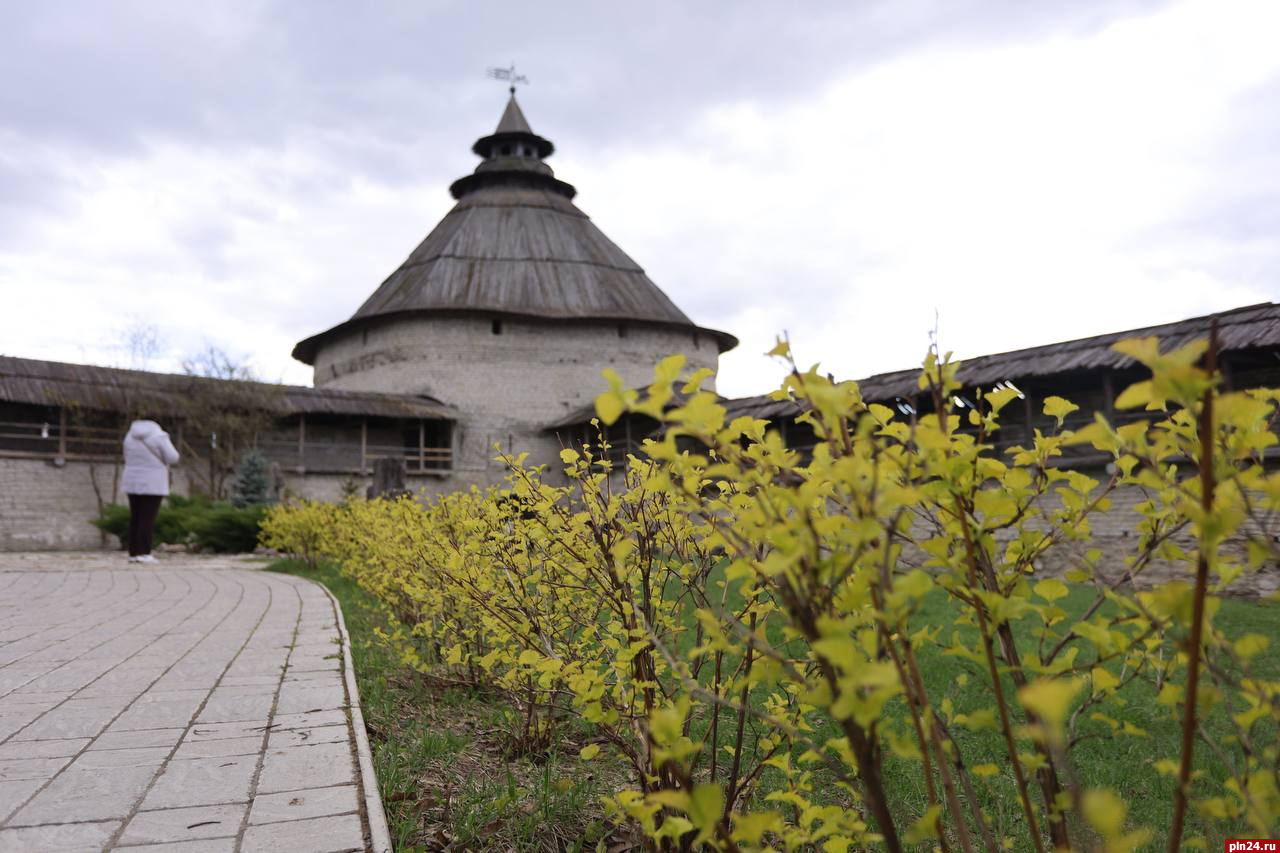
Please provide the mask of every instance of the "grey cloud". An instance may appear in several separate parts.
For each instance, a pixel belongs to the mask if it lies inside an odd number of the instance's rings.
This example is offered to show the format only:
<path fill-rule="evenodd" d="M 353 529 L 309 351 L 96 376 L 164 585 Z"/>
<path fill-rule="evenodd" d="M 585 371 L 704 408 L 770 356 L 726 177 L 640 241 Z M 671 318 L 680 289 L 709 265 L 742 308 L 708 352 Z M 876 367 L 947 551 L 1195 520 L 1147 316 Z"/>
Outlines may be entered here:
<path fill-rule="evenodd" d="M 150 135 L 271 143 L 305 128 L 357 128 L 373 137 L 404 145 L 457 145 L 457 127 L 483 129 L 496 118 L 494 87 L 479 77 L 484 66 L 514 60 L 532 76 L 539 120 L 556 127 L 589 129 L 593 135 L 663 133 L 706 102 L 745 97 L 767 100 L 810 88 L 838 70 L 863 66 L 922 43 L 980 39 L 1001 40 L 1044 31 L 1089 30 L 1153 4 L 1139 1 L 1044 4 L 965 2 L 823 2 L 796 7 L 761 1 L 729 4 L 488 3 L 389 2 L 360 7 L 344 2 L 250 2 L 192 5 L 120 0 L 109 4 L 11 4 L 0 46 L 0 111 L 5 125 L 45 139 L 91 140 L 101 149 L 131 146 Z"/>
<path fill-rule="evenodd" d="M 98 4 L 67 2 L 9 4 L 0 43 L 0 131 L 52 152 L 91 151 L 94 157 L 140 157 L 149 142 L 163 141 L 246 150 L 303 145 L 344 173 L 313 176 L 318 183 L 360 176 L 389 185 L 417 182 L 445 185 L 475 165 L 467 146 L 497 120 L 501 90 L 481 76 L 484 66 L 515 60 L 534 80 L 526 99 L 534 126 L 566 147 L 584 150 L 623 141 L 647 147 L 678 131 L 690 114 L 710 104 L 746 97 L 764 104 L 810 90 L 835 74 L 926 44 L 980 39 L 1003 40 L 1044 31 L 1087 31 L 1153 4 L 1142 0 L 1044 5 L 945 0 L 848 4 L 832 0 L 795 7 L 758 0 L 729 4 L 565 2 L 556 4 L 391 1 L 360 7 L 336 0 L 180 4 L 119 0 Z M 64 189 L 53 175 L 41 181 L 0 169 L 0 219 L 55 203 Z M 289 188 L 304 196 L 325 186 Z"/>

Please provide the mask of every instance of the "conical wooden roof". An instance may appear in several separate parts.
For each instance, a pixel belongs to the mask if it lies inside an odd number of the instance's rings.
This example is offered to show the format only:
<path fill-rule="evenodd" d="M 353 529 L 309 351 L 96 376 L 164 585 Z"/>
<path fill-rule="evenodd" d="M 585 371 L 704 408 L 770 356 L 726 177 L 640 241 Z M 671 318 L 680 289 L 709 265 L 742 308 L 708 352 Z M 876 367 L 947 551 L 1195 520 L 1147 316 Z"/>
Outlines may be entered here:
<path fill-rule="evenodd" d="M 515 98 L 513 92 L 496 129 L 495 134 L 512 133 L 523 133 L 532 134 L 533 132 Z"/>
<path fill-rule="evenodd" d="M 513 94 L 494 133 L 477 141 L 473 150 L 485 159 L 472 174 L 455 182 L 450 189 L 458 203 L 346 323 L 298 343 L 293 356 L 310 365 L 323 341 L 345 329 L 387 317 L 409 314 L 484 314 L 567 321 L 621 321 L 706 332 L 716 340 L 722 352 L 738 344 L 733 335 L 696 326 L 639 267 L 571 202 L 577 190 L 556 178 L 544 160 L 554 149 L 551 143 L 532 132 Z"/>

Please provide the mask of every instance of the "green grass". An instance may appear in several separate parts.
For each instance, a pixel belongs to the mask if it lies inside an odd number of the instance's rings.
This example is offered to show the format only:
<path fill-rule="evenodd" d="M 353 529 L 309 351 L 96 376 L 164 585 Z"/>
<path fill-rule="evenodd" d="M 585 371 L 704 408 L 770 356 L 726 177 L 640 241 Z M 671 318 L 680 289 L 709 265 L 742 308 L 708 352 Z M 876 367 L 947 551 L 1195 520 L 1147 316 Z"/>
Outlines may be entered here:
<path fill-rule="evenodd" d="M 1083 788 L 1104 787 L 1116 791 L 1129 806 L 1129 825 L 1150 827 L 1161 840 L 1171 818 L 1174 782 L 1153 767 L 1158 758 L 1177 758 L 1181 723 L 1155 701 L 1155 691 L 1147 684 L 1136 680 L 1117 693 L 1124 706 L 1095 707 L 1122 725 L 1128 723 L 1146 732 L 1148 736 L 1116 735 L 1105 722 L 1083 719 L 1078 730 L 1087 735 L 1070 754 L 1076 779 Z M 1013 840 L 1015 850 L 1033 850 L 1001 734 L 994 732 L 974 732 L 952 725 L 969 767 L 989 763 L 1001 768 L 998 775 L 977 786 L 993 832 Z M 995 706 L 984 668 L 969 660 L 944 654 L 938 645 L 919 649 L 921 673 L 935 707 L 949 698 L 957 714 Z M 886 754 L 884 772 L 886 787 L 900 827 L 909 826 L 927 807 L 926 790 L 917 763 Z M 1232 640 L 1250 632 L 1280 639 L 1280 606 L 1274 603 L 1224 599 L 1213 623 Z M 945 592 L 935 588 L 912 618 L 912 628 L 944 626 L 938 642 L 948 644 L 954 629 L 971 649 L 982 651 L 977 629 L 951 627 L 959 614 Z M 1202 739 L 1195 746 L 1195 768 L 1201 775 L 1198 791 L 1220 793 L 1229 771 Z M 1249 837 L 1248 827 L 1205 821 L 1197 813 L 1188 816 L 1186 836 L 1204 835 L 1212 848 L 1228 837 Z M 1096 599 L 1096 587 L 1069 584 L 1069 596 L 1056 602 L 1069 614 L 1057 631 L 1076 621 Z M 1023 659 L 1039 645 L 1033 633 L 1042 623 L 1030 615 L 1012 624 Z M 785 783 L 780 771 L 765 769 L 755 799 L 757 808 L 777 808 L 764 798 Z M 1280 655 L 1267 653 L 1252 661 L 1254 675 L 1271 680 L 1280 679 Z M 1227 737 L 1232 729 L 1221 706 L 1201 718 L 1213 737 Z M 886 708 L 885 720 L 908 734 L 909 715 L 900 699 Z M 840 802 L 824 767 L 814 767 L 815 792 L 830 791 L 825 802 Z M 811 739 L 818 744 L 841 734 L 825 717 L 814 717 L 818 723 Z M 773 622 L 767 631 L 771 643 L 780 648 L 784 645 L 781 622 Z M 1017 690 L 1007 677 L 1001 681 L 1012 703 Z M 706 737 L 707 725 L 695 724 L 692 737 Z M 1088 828 L 1075 826 L 1072 837 L 1089 837 Z M 1037 786 L 1030 780 L 1033 802 L 1040 803 Z M 1098 611 L 1103 616 L 1115 613 L 1109 602 Z M 1264 740 L 1274 739 L 1274 729 L 1263 729 Z M 743 744 L 749 751 L 755 744 L 749 733 Z M 1019 748 L 1029 752 L 1031 744 L 1023 740 Z M 719 572 L 713 572 L 711 584 L 719 582 Z M 1089 659 L 1083 647 L 1077 660 Z M 1149 849 L 1163 849 L 1163 843 L 1153 843 Z M 795 654 L 797 640 L 787 650 Z"/>
<path fill-rule="evenodd" d="M 616 788 L 616 779 L 606 779 L 596 761 L 588 766 L 577 762 L 577 746 L 556 750 L 542 763 L 504 758 L 502 733 L 516 725 L 509 711 L 490 697 L 441 687 L 406 668 L 373 631 L 387 624 L 374 599 L 334 568 L 324 564 L 312 569 L 299 560 L 278 560 L 270 569 L 319 581 L 338 598 L 351 639 L 353 663 L 379 785 L 396 851 L 422 851 L 443 849 L 594 850 L 598 840 L 609 836 L 601 816 L 600 797 Z"/>
<path fill-rule="evenodd" d="M 1099 721 L 1083 720 L 1079 731 L 1090 736 L 1072 750 L 1072 765 L 1082 787 L 1107 787 L 1116 791 L 1128 805 L 1131 824 L 1152 828 L 1160 839 L 1171 818 L 1174 781 L 1154 770 L 1155 760 L 1177 756 L 1181 725 L 1168 709 L 1155 703 L 1155 692 L 1149 684 L 1135 681 L 1118 692 L 1125 705 L 1098 708 L 1122 724 L 1127 722 L 1146 732 L 1148 736 L 1114 735 L 1109 725 Z M 943 694 L 951 698 L 958 712 L 992 705 L 992 697 L 976 664 L 935 652 L 922 655 L 921 664 L 926 685 L 949 685 Z M 1002 768 L 999 778 L 1004 796 L 984 804 L 991 812 L 1008 816 L 1006 833 L 1017 839 L 1026 835 L 1021 812 L 1016 806 L 1014 782 L 998 734 L 984 732 L 980 734 L 965 733 L 962 741 L 969 750 L 969 765 L 991 761 Z M 1280 637 L 1280 606 L 1230 599 L 1224 600 L 1213 624 L 1233 640 L 1249 632 Z M 1206 790 L 1220 790 L 1228 770 L 1202 740 L 1195 745 L 1196 769 L 1205 773 Z M 1211 849 L 1224 838 L 1248 833 L 1244 827 L 1209 824 L 1192 814 L 1188 821 L 1187 836 L 1205 834 Z M 1081 615 L 1097 594 L 1093 587 L 1073 586 L 1067 598 L 1058 602 L 1068 613 L 1067 626 Z M 952 621 L 945 598 L 936 592 L 916 619 L 921 624 L 940 625 Z M 1207 729 L 1216 739 L 1227 735 L 1230 729 L 1225 710 L 1221 706 L 1203 718 Z M 1039 621 L 1027 618 L 1013 624 L 1023 652 L 1036 648 L 1036 640 L 1029 634 Z M 1264 678 L 1280 678 L 1280 660 L 1265 656 L 1254 660 L 1254 674 Z M 900 772 L 889 776 L 896 789 L 904 795 L 914 793 L 921 809 L 925 794 Z M 976 630 L 961 633 L 976 648 L 979 642 Z M 969 674 L 967 685 L 956 684 L 961 674 Z M 1013 686 L 1006 679 L 1005 688 L 1012 696 Z M 1089 656 L 1083 649 L 1078 659 L 1085 660 Z"/>
<path fill-rule="evenodd" d="M 603 756 L 587 765 L 577 762 L 577 742 L 561 743 L 542 764 L 503 759 L 503 732 L 519 728 L 510 710 L 490 698 L 441 688 L 407 670 L 372 634 L 384 621 L 372 599 L 330 566 L 310 570 L 298 562 L 280 561 L 275 568 L 321 581 L 340 599 L 352 638 L 354 662 L 379 780 L 398 850 L 439 849 L 449 842 L 462 849 L 592 849 L 606 830 L 600 821 L 599 797 L 625 782 L 626 772 Z M 1113 788 L 1128 803 L 1131 825 L 1151 827 L 1159 840 L 1170 820 L 1173 782 L 1153 769 L 1156 759 L 1176 756 L 1180 728 L 1166 708 L 1156 705 L 1151 687 L 1135 682 L 1119 692 L 1125 705 L 1102 709 L 1122 724 L 1128 722 L 1147 733 L 1147 737 L 1113 736 L 1105 723 L 1084 720 L 1080 730 L 1091 735 L 1074 749 L 1072 766 L 1081 786 Z M 1014 840 L 1014 849 L 1031 849 L 1001 737 L 993 732 L 974 733 L 953 725 L 969 766 L 994 763 L 1000 773 L 978 786 L 994 833 Z M 957 714 L 993 705 L 983 668 L 929 646 L 920 651 L 920 665 L 934 705 L 950 698 Z M 887 755 L 883 774 L 901 826 L 906 827 L 925 810 L 926 800 L 918 764 Z M 1280 638 L 1280 605 L 1225 599 L 1214 623 L 1232 639 L 1251 632 Z M 957 613 L 945 594 L 935 589 L 913 620 L 913 626 L 947 626 L 939 639 L 949 641 Z M 1201 741 L 1196 746 L 1196 764 L 1204 790 L 1217 789 L 1228 771 Z M 1244 827 L 1208 824 L 1192 813 L 1186 835 L 1205 835 L 1212 850 L 1223 838 L 1249 834 Z M 1095 589 L 1077 585 L 1059 604 L 1068 612 L 1068 625 L 1093 601 Z M 1023 653 L 1035 648 L 1035 620 L 1028 618 L 1013 624 Z M 1280 679 L 1280 655 L 1267 654 L 1255 659 L 1256 675 Z M 764 796 L 784 782 L 779 771 L 767 769 L 755 799 L 764 808 Z M 1227 733 L 1225 711 L 1217 709 L 1204 722 L 1214 737 Z M 839 803 L 836 787 L 825 785 L 821 769 L 815 772 L 815 790 Z M 899 700 L 885 713 L 888 723 L 906 723 L 906 712 Z M 979 649 L 977 631 L 960 627 L 961 640 Z M 817 743 L 837 734 L 828 723 L 813 735 Z M 722 721 L 722 741 L 729 744 L 733 729 Z M 704 720 L 690 734 L 705 737 Z M 755 742 L 749 733 L 743 746 L 750 750 Z M 576 732 L 569 726 L 563 736 L 572 740 Z M 770 639 L 781 641 L 776 625 Z M 1088 836 L 1077 826 L 1078 841 Z"/>
<path fill-rule="evenodd" d="M 1115 790 L 1129 806 L 1129 825 L 1153 828 L 1156 840 L 1149 849 L 1163 849 L 1163 835 L 1171 819 L 1174 782 L 1154 769 L 1156 759 L 1177 757 L 1181 725 L 1168 709 L 1157 704 L 1152 686 L 1136 680 L 1117 693 L 1124 706 L 1112 704 L 1098 708 L 1122 725 L 1127 722 L 1146 732 L 1147 736 L 1116 735 L 1105 722 L 1082 719 L 1078 731 L 1088 735 L 1071 753 L 1072 767 L 1082 788 L 1103 787 Z M 1001 735 L 995 732 L 971 732 L 953 725 L 969 767 L 990 762 L 1000 768 L 999 774 L 978 787 L 994 833 L 1014 840 L 1014 850 L 1032 849 Z M 971 661 L 945 654 L 937 646 L 923 648 L 918 655 L 923 678 L 935 706 L 950 698 L 957 714 L 995 706 L 984 669 Z M 927 808 L 926 793 L 918 764 L 887 755 L 884 770 L 886 785 L 901 827 L 907 826 Z M 1224 600 L 1213 624 L 1233 640 L 1249 632 L 1280 638 L 1280 605 L 1228 599 Z M 941 590 L 934 590 L 911 622 L 913 627 L 946 626 L 938 640 L 949 643 L 956 615 L 953 604 Z M 1219 792 L 1229 772 L 1216 755 L 1201 739 L 1195 746 L 1195 767 L 1202 775 L 1198 790 Z M 1198 814 L 1189 814 L 1186 836 L 1204 835 L 1211 850 L 1225 838 L 1251 835 L 1246 826 L 1203 821 Z M 1095 600 L 1096 588 L 1072 585 L 1068 597 L 1057 602 L 1069 615 L 1064 624 L 1069 625 Z M 1040 626 L 1038 620 L 1028 617 L 1012 624 L 1023 657 L 1038 645 L 1032 631 Z M 1221 706 L 1203 717 L 1206 729 L 1216 738 L 1227 736 L 1231 727 Z M 1254 659 L 1254 675 L 1271 679 L 1280 678 L 1280 658 L 1271 654 Z M 909 718 L 902 701 L 891 704 L 885 718 L 906 728 Z M 977 630 L 960 628 L 960 637 L 971 648 L 981 651 Z M 816 742 L 839 735 L 834 726 L 826 724 L 815 735 Z M 1017 690 L 1008 678 L 1002 680 L 1007 696 L 1013 697 Z M 1072 835 L 1078 839 L 1089 836 L 1087 828 L 1076 826 Z M 1033 801 L 1039 803 L 1038 788 L 1030 781 Z M 1082 649 L 1079 660 L 1089 657 Z M 1025 740 L 1020 749 L 1031 749 Z M 1272 731 L 1263 740 L 1275 738 Z"/>

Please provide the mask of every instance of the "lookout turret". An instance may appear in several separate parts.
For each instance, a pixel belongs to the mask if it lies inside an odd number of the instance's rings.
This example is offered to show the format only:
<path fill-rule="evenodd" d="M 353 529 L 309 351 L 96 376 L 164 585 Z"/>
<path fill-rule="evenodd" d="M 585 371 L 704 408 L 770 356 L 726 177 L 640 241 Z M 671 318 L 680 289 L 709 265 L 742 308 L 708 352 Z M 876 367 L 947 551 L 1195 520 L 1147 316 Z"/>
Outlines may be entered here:
<path fill-rule="evenodd" d="M 555 179 L 552 169 L 544 161 L 554 153 L 554 145 L 548 140 L 534 133 L 530 127 L 513 93 L 493 134 L 480 138 L 472 147 L 473 152 L 484 159 L 473 174 L 460 179 L 451 185 L 450 192 L 456 200 L 480 188 L 499 185 L 535 187 L 557 193 L 571 200 L 577 193 L 572 185 Z"/>

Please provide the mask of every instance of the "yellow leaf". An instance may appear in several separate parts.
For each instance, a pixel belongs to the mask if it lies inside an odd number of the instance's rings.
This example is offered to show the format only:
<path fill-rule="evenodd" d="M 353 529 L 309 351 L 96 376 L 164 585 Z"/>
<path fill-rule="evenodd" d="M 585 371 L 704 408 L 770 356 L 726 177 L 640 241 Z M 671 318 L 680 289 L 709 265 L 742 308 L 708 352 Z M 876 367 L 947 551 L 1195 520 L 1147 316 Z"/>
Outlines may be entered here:
<path fill-rule="evenodd" d="M 937 818 L 941 811 L 941 804 L 936 804 L 927 809 L 923 815 L 908 828 L 905 834 L 905 840 L 911 844 L 916 844 L 926 840 L 937 837 Z"/>
<path fill-rule="evenodd" d="M 663 821 L 662 825 L 654 835 L 654 840 L 660 841 L 666 838 L 677 839 L 691 831 L 694 827 L 688 819 L 675 815 L 668 815 Z"/>
<path fill-rule="evenodd" d="M 579 755 L 582 760 L 592 760 L 599 752 L 601 747 L 597 744 L 589 744 L 581 748 Z"/>
<path fill-rule="evenodd" d="M 714 377 L 715 373 L 711 368 L 700 368 L 692 374 L 688 380 L 681 388 L 681 392 L 685 394 L 691 394 L 699 391 L 703 382 L 709 378 Z"/>
<path fill-rule="evenodd" d="M 782 816 L 777 812 L 769 811 L 744 814 L 733 814 L 733 839 L 738 842 L 744 842 L 758 845 L 766 832 L 775 832 L 780 830 L 783 825 Z"/>
<path fill-rule="evenodd" d="M 957 715 L 955 719 L 956 723 L 964 726 L 972 731 L 991 730 L 997 730 L 997 711 L 993 708 L 979 708 L 970 713 Z"/>
<path fill-rule="evenodd" d="M 992 411 L 997 413 L 1013 399 L 1019 396 L 1019 392 L 1010 386 L 1005 388 L 992 390 L 983 395 L 983 399 L 986 400 Z"/>
<path fill-rule="evenodd" d="M 1266 649 L 1269 644 L 1269 638 L 1261 634 L 1249 633 L 1234 642 L 1233 647 L 1237 656 L 1247 661 Z"/>
<path fill-rule="evenodd" d="M 999 772 L 998 766 L 990 763 L 973 766 L 972 771 L 974 775 L 985 778 L 995 775 Z"/>
<path fill-rule="evenodd" d="M 684 366 L 686 359 L 683 354 L 675 354 L 662 359 L 655 368 L 654 375 L 654 385 L 669 386 L 676 380 Z"/>
<path fill-rule="evenodd" d="M 1034 585 L 1034 590 L 1035 594 L 1046 600 L 1051 602 L 1064 597 L 1069 593 L 1068 587 L 1059 580 L 1053 578 L 1049 578 L 1040 581 Z"/>
<path fill-rule="evenodd" d="M 1159 356 L 1159 341 L 1156 336 L 1128 339 L 1120 341 L 1112 345 L 1111 350 L 1130 356 L 1144 365 L 1150 366 Z"/>
<path fill-rule="evenodd" d="M 1094 668 L 1091 673 L 1094 690 L 1099 692 L 1111 689 L 1121 683 L 1119 678 L 1103 667 L 1099 666 Z"/>
<path fill-rule="evenodd" d="M 689 819 L 698 830 L 698 835 L 694 843 L 696 844 L 711 838 L 723 813 L 725 801 L 724 793 L 718 784 L 696 784 L 691 791 L 687 808 Z"/>
<path fill-rule="evenodd" d="M 1145 406 L 1154 399 L 1154 392 L 1153 383 L 1148 379 L 1134 384 L 1125 389 L 1116 399 L 1114 404 L 1116 408 L 1123 409 Z"/>
<path fill-rule="evenodd" d="M 595 409 L 602 422 L 607 425 L 611 425 L 618 420 L 624 409 L 624 403 L 620 395 L 613 391 L 606 391 L 598 396 L 595 401 Z"/>
<path fill-rule="evenodd" d="M 686 810 L 689 804 L 689 795 L 684 791 L 669 789 L 664 789 L 652 792 L 645 798 L 650 802 L 680 810 Z"/>
<path fill-rule="evenodd" d="M 1105 839 L 1113 838 L 1122 832 L 1127 811 L 1125 804 L 1114 792 L 1104 789 L 1090 789 L 1084 793 L 1082 805 L 1085 818 Z"/>
<path fill-rule="evenodd" d="M 1025 707 L 1029 709 L 1055 729 L 1060 727 L 1067 717 L 1073 700 L 1081 686 L 1081 680 L 1062 678 L 1058 679 L 1040 679 L 1019 690 L 1019 697 Z"/>
<path fill-rule="evenodd" d="M 1055 418 L 1060 427 L 1065 416 L 1079 409 L 1078 406 L 1061 397 L 1055 396 L 1050 396 L 1045 399 L 1043 409 L 1045 414 Z"/>

